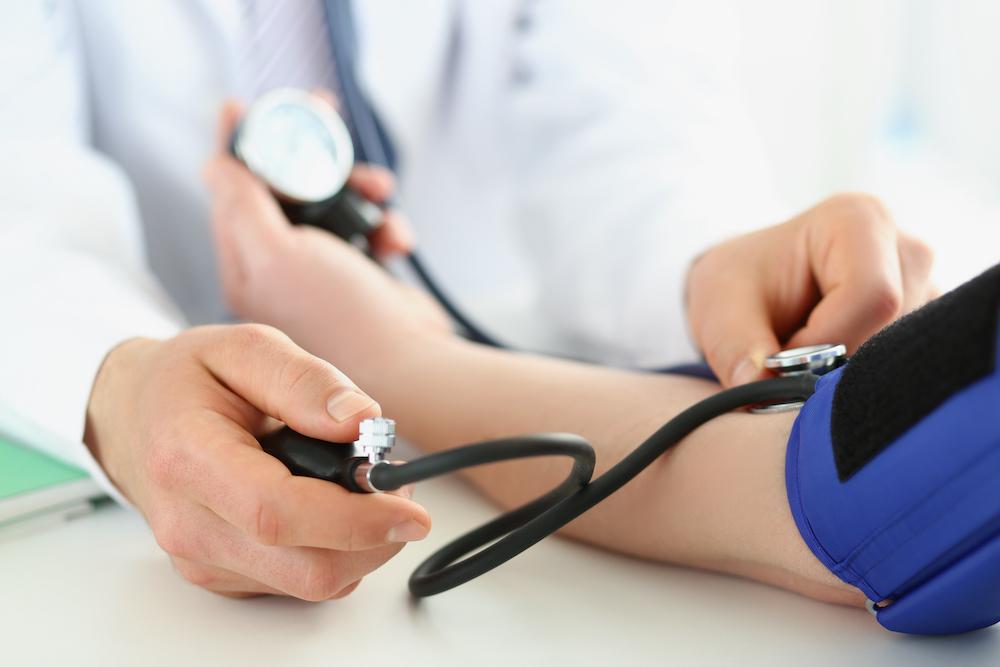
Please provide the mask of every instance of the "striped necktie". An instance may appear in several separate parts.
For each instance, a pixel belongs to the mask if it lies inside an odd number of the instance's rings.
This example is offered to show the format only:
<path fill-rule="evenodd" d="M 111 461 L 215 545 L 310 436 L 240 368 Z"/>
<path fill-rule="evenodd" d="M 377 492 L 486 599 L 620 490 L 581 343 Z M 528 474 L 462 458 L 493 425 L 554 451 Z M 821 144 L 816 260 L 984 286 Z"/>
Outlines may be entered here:
<path fill-rule="evenodd" d="M 318 88 L 332 91 L 339 101 L 340 111 L 350 129 L 358 161 L 376 163 L 393 169 L 396 165 L 395 154 L 387 133 L 361 87 L 356 76 L 357 46 L 351 0 L 242 0 L 246 36 L 244 52 L 238 66 L 244 97 L 254 99 L 274 88 L 290 87 L 308 90 Z"/>
<path fill-rule="evenodd" d="M 326 18 L 321 0 L 242 0 L 243 17 L 246 35 L 243 53 L 238 63 L 244 97 L 250 101 L 275 88 L 289 87 L 307 90 L 318 88 L 336 91 L 338 86 Z"/>

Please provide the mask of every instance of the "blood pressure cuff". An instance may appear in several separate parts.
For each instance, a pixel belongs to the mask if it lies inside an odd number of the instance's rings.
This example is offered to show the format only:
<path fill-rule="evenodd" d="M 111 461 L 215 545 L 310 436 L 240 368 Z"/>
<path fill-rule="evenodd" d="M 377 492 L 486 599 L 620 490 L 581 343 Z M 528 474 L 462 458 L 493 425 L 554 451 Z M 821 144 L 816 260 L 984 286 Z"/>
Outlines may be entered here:
<path fill-rule="evenodd" d="M 952 634 L 984 627 L 1000 622 L 1000 385 L 998 319 L 1000 312 L 1000 265 L 888 327 L 863 345 L 845 366 L 819 379 L 816 392 L 804 405 L 794 424 L 786 456 L 786 487 L 797 528 L 816 557 L 842 580 L 865 592 L 880 623 L 890 630 L 915 634 Z"/>

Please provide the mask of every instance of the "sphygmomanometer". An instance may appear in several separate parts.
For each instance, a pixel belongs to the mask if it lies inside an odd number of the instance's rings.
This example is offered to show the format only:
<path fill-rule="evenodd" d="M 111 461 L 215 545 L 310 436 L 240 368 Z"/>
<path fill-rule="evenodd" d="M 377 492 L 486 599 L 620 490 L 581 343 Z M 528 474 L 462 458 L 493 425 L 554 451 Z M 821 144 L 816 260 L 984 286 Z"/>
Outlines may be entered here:
<path fill-rule="evenodd" d="M 365 199 L 348 185 L 348 178 L 354 165 L 354 149 L 349 129 L 331 104 L 317 95 L 294 89 L 277 89 L 262 96 L 252 105 L 232 138 L 230 151 L 270 187 L 289 220 L 296 224 L 307 224 L 325 229 L 363 248 L 367 246 L 367 239 L 381 224 L 384 214 L 379 206 Z M 470 340 L 495 347 L 505 347 L 467 318 L 438 285 L 415 251 L 406 256 L 408 266 Z M 368 151 L 373 153 L 385 152 L 376 134 L 368 139 Z M 367 134 L 360 133 L 363 141 Z"/>
<path fill-rule="evenodd" d="M 457 447 L 404 463 L 390 463 L 386 457 L 395 442 L 395 423 L 388 419 L 365 420 L 354 445 L 333 446 L 284 428 L 261 439 L 261 446 L 296 474 L 328 480 L 357 493 L 381 492 L 470 467 L 514 459 L 559 456 L 573 461 L 566 479 L 547 494 L 456 539 L 425 560 L 409 578 L 414 596 L 429 596 L 456 587 L 504 563 L 556 531 L 618 490 L 697 427 L 720 415 L 745 407 L 757 412 L 799 410 L 789 441 L 786 462 L 786 485 L 792 516 L 807 546 L 832 573 L 867 594 L 869 609 L 887 629 L 912 634 L 949 634 L 986 627 L 1000 621 L 1000 375 L 997 365 L 1000 265 L 893 324 L 866 342 L 846 364 L 843 346 L 817 346 L 784 351 L 766 360 L 778 377 L 721 391 L 678 414 L 605 473 L 592 479 L 596 455 L 586 440 L 571 434 L 535 434 Z M 318 98 L 294 90 L 267 94 L 251 108 L 233 140 L 233 152 L 270 186 L 293 222 L 317 225 L 359 245 L 379 225 L 381 210 L 345 186 L 354 159 L 350 137 L 333 108 Z M 474 341 L 497 344 L 465 319 L 433 284 L 414 255 L 410 263 Z"/>

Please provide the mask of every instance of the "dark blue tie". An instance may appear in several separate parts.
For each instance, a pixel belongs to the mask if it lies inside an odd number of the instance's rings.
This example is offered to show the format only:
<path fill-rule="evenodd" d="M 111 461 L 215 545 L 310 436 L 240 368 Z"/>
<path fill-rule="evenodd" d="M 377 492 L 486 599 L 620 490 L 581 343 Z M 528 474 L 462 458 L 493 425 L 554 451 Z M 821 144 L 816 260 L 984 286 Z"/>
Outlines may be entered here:
<path fill-rule="evenodd" d="M 382 165 L 392 170 L 396 168 L 396 154 L 389 136 L 359 84 L 357 77 L 357 41 L 351 0 L 325 0 L 326 14 L 330 32 L 332 54 L 336 69 L 339 88 L 338 93 L 354 145 L 357 161 Z"/>

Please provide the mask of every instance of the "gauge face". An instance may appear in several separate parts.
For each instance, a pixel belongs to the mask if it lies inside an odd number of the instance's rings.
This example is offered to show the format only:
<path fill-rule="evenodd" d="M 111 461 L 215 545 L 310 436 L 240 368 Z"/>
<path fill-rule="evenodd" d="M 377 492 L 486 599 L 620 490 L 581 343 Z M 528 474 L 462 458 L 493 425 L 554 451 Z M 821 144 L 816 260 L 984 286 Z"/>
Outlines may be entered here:
<path fill-rule="evenodd" d="M 344 186 L 353 164 L 354 156 L 349 134 L 343 122 L 332 107 L 323 100 L 305 92 L 293 90 L 276 90 L 262 97 L 251 107 L 239 131 L 235 144 L 236 152 L 252 171 L 280 195 L 299 202 L 318 202 L 333 196 Z"/>

